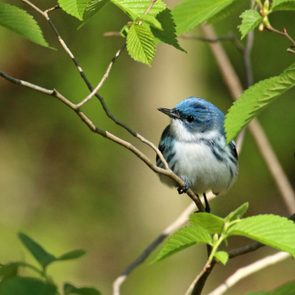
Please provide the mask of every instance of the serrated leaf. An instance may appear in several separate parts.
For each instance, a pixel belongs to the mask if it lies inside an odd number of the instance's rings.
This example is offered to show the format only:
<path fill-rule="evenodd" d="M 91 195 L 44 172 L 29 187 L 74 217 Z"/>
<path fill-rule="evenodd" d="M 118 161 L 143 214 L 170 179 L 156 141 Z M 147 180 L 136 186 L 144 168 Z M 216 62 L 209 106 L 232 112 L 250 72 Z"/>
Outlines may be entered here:
<path fill-rule="evenodd" d="M 249 203 L 247 202 L 245 203 L 244 203 L 236 209 L 228 214 L 225 218 L 225 221 L 232 221 L 240 218 L 247 212 L 249 207 Z"/>
<path fill-rule="evenodd" d="M 295 281 L 291 282 L 289 282 L 271 291 L 264 291 L 250 292 L 246 294 L 248 295 L 294 295 L 295 293 Z"/>
<path fill-rule="evenodd" d="M 87 5 L 84 11 L 83 16 L 83 20 L 87 20 L 94 15 L 101 9 L 110 1 L 108 0 L 90 0 Z"/>
<path fill-rule="evenodd" d="M 295 257 L 295 223 L 287 218 L 274 215 L 270 214 L 268 215 L 259 215 L 242 219 L 238 222 L 231 226 L 228 230 L 228 236 L 240 235 L 257 241 L 274 248 L 279 250 L 284 251 L 289 253 Z"/>
<path fill-rule="evenodd" d="M 88 287 L 84 287 L 78 288 L 73 285 L 69 283 L 65 283 L 67 284 L 64 284 L 64 294 L 67 295 L 75 294 L 76 295 L 101 295 L 101 294 L 97 289 Z"/>
<path fill-rule="evenodd" d="M 43 268 L 45 268 L 51 263 L 55 261 L 56 261 L 56 257 L 53 255 L 47 252 L 42 246 L 25 234 L 23 233 L 19 233 L 19 237 L 24 246 L 29 250 L 34 257 L 39 263 Z"/>
<path fill-rule="evenodd" d="M 86 8 L 90 0 L 58 0 L 58 3 L 61 9 L 68 14 L 75 17 L 81 21 L 83 20 L 83 15 Z"/>
<path fill-rule="evenodd" d="M 279 75 L 259 82 L 255 84 L 242 93 L 238 100 L 232 105 L 228 112 L 226 116 L 225 123 L 225 127 L 227 138 L 227 142 L 230 142 L 244 126 L 264 108 L 276 98 L 294 86 L 295 86 L 295 63 L 294 63 Z"/>
<path fill-rule="evenodd" d="M 142 20 L 148 24 L 152 27 L 153 27 L 159 30 L 163 30 L 163 29 L 161 24 L 155 16 L 149 15 L 144 15 L 141 17 L 141 21 Z"/>
<path fill-rule="evenodd" d="M 66 253 L 56 258 L 56 260 L 62 261 L 66 260 L 70 260 L 79 258 L 87 253 L 83 250 L 79 249 L 78 250 L 74 250 Z"/>
<path fill-rule="evenodd" d="M 140 25 L 135 23 L 134 22 L 128 30 L 127 41 L 127 50 L 129 54 L 134 60 L 150 65 L 154 57 L 156 48 L 155 45 L 154 38 L 149 27 L 144 24 Z"/>
<path fill-rule="evenodd" d="M 272 11 L 289 10 L 295 10 L 295 0 L 273 0 L 272 3 Z"/>
<path fill-rule="evenodd" d="M 201 243 L 206 244 L 212 245 L 212 238 L 207 230 L 201 227 L 195 224 L 182 228 L 175 233 L 164 242 L 162 247 L 156 256 L 153 262 L 159 261 L 173 254 L 193 245 Z"/>
<path fill-rule="evenodd" d="M 164 43 L 171 45 L 180 50 L 185 52 L 185 50 L 180 46 L 176 37 L 176 26 L 172 15 L 170 10 L 168 8 L 158 14 L 157 17 L 158 21 L 161 23 L 162 29 L 163 30 L 158 30 L 154 28 L 151 28 L 153 34 L 155 38 Z"/>
<path fill-rule="evenodd" d="M 176 29 L 177 35 L 187 32 L 210 19 L 228 7 L 234 0 L 184 0 L 179 4 L 172 10 L 172 14 L 176 24 Z"/>
<path fill-rule="evenodd" d="M 0 284 L 0 294 L 3 295 L 55 295 L 57 294 L 57 290 L 56 286 L 50 283 L 39 280 L 35 278 L 27 277 L 13 277 L 13 278 L 6 280 Z"/>
<path fill-rule="evenodd" d="M 33 17 L 33 16 L 28 13 L 24 10 L 18 7 L 8 4 L 4 3 L 0 3 L 0 25 L 10 30 L 19 34 L 25 38 L 37 44 L 45 47 L 49 46 L 42 33 L 41 29 L 38 24 Z"/>
<path fill-rule="evenodd" d="M 241 25 L 238 26 L 239 29 L 241 33 L 241 39 L 243 39 L 249 32 L 253 30 L 262 22 L 262 18 L 260 14 L 255 10 L 254 9 L 250 9 L 245 11 L 240 15 L 240 17 L 242 20 Z"/>
<path fill-rule="evenodd" d="M 144 15 L 147 9 L 150 5 L 151 4 L 151 0 L 111 0 L 113 4 L 114 4 L 118 7 L 130 17 L 131 19 L 136 20 Z M 157 0 L 148 13 L 150 15 L 155 16 L 166 8 L 166 4 L 161 0 Z"/>
<path fill-rule="evenodd" d="M 229 256 L 227 252 L 223 251 L 217 251 L 214 255 L 214 256 L 218 262 L 223 263 L 221 264 L 226 265 L 227 261 L 228 263 Z"/>
<path fill-rule="evenodd" d="M 202 227 L 207 230 L 210 234 L 216 234 L 214 233 L 220 234 L 222 231 L 224 224 L 224 220 L 221 218 L 213 214 L 205 212 L 199 212 L 191 215 L 190 216 L 190 220 L 193 225 L 195 224 Z"/>

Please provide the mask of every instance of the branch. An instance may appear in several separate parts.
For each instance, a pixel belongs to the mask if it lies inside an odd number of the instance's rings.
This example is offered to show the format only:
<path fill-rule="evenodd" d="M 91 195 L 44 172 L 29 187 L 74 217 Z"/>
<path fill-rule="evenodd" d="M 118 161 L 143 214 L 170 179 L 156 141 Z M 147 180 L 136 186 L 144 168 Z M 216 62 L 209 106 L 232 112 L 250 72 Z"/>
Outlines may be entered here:
<path fill-rule="evenodd" d="M 120 295 L 120 290 L 122 285 L 126 280 L 129 274 L 133 271 L 145 261 L 148 257 L 166 238 L 172 234 L 178 229 L 187 221 L 190 214 L 193 213 L 195 207 L 192 204 L 186 208 L 174 221 L 161 232 L 159 236 L 155 238 L 129 266 L 123 271 L 121 275 L 117 277 L 113 283 L 113 295 Z M 237 150 L 238 154 L 240 154 L 244 138 L 244 134 L 241 133 L 238 137 L 237 142 Z M 202 275 L 201 279 L 203 282 L 202 289 L 205 282 L 211 271 L 208 267 L 207 271 Z M 210 201 L 216 197 L 211 191 L 207 196 L 208 201 Z M 245 246 L 245 253 L 250 252 L 248 249 L 249 247 Z M 213 267 L 215 263 L 213 260 L 211 267 Z M 237 255 L 243 255 L 242 254 Z"/>
<path fill-rule="evenodd" d="M 61 36 L 58 30 L 54 24 L 51 20 L 48 12 L 52 11 L 51 9 L 43 11 L 33 4 L 28 0 L 20 0 L 28 5 L 43 17 L 44 17 L 49 24 L 56 36 L 61 46 L 70 58 L 78 71 L 81 77 L 90 91 L 94 91 L 94 88 L 91 84 L 83 69 L 80 65 L 75 56 Z M 162 162 L 164 166 L 168 171 L 169 167 L 165 159 L 162 154 L 156 146 L 151 142 L 146 139 L 141 135 L 116 118 L 111 112 L 106 103 L 103 97 L 97 93 L 94 94 L 100 102 L 103 109 L 108 117 L 114 122 L 118 125 L 123 128 L 133 136 L 137 138 L 142 142 L 152 148 L 159 157 Z M 96 88 L 101 88 L 108 77 L 110 71 L 113 65 L 123 50 L 126 47 L 123 45 L 121 49 L 117 52 L 114 58 L 113 58 L 101 80 Z M 200 205 L 202 204 L 196 199 L 198 198 L 191 190 L 190 195 L 195 198 L 192 200 Z M 79 108 L 79 104 L 75 107 Z"/>
<path fill-rule="evenodd" d="M 173 222 L 162 231 L 160 235 L 153 240 L 143 251 L 122 273 L 121 275 L 117 277 L 113 283 L 113 295 L 120 295 L 120 290 L 121 286 L 125 281 L 130 273 L 145 261 L 149 256 L 164 240 L 187 222 L 189 216 L 195 209 L 194 204 L 190 204 Z"/>
<path fill-rule="evenodd" d="M 232 33 L 228 33 L 228 34 L 223 36 L 219 36 L 215 38 L 211 38 L 203 36 L 199 36 L 194 34 L 186 34 L 179 37 L 180 39 L 187 40 L 192 40 L 210 43 L 227 42 L 232 42 L 238 50 L 238 51 L 242 53 L 244 52 L 244 48 L 243 45 L 237 37 Z"/>
<path fill-rule="evenodd" d="M 294 49 L 295 47 L 295 41 L 288 33 L 287 29 L 285 28 L 281 31 L 275 28 L 270 24 L 268 24 L 265 26 L 268 31 L 271 32 L 275 33 L 282 36 L 286 38 L 290 41 L 291 45 L 287 50 L 287 51 L 291 53 L 295 53 Z"/>
<path fill-rule="evenodd" d="M 50 89 L 44 88 L 29 82 L 15 78 L 1 71 L 0 72 L 0 77 L 1 77 L 15 84 L 23 86 L 34 90 L 43 94 L 55 97 L 76 113 L 83 122 L 91 131 L 112 141 L 120 145 L 129 150 L 137 157 L 145 163 L 150 169 L 158 174 L 162 174 L 167 176 L 173 180 L 178 186 L 183 186 L 185 185 L 184 181 L 170 170 L 171 169 L 161 168 L 157 166 L 142 152 L 129 142 L 122 139 L 118 137 L 110 132 L 103 130 L 97 127 L 86 114 L 79 109 L 77 109 L 75 104 L 74 104 L 68 99 L 55 89 Z M 198 196 L 190 189 L 186 193 L 192 200 L 200 211 L 205 211 L 204 207 Z"/>
<path fill-rule="evenodd" d="M 289 213 L 295 212 L 295 194 L 289 181 L 278 160 L 266 135 L 257 119 L 253 119 L 251 123 L 248 126 L 251 133 L 258 147 L 261 154 L 265 161 L 274 181 L 278 188 Z M 241 84 L 222 46 L 218 43 L 209 43 L 210 48 L 215 58 L 221 72 L 223 78 L 233 98 L 237 99 L 243 91 Z M 203 33 L 206 38 L 216 38 L 216 34 L 211 26 L 202 26 Z"/>
<path fill-rule="evenodd" d="M 268 256 L 248 265 L 239 269 L 232 275 L 222 284 L 219 286 L 214 290 L 207 295 L 221 295 L 225 293 L 228 289 L 232 287 L 241 280 L 252 274 L 253 274 L 267 267 L 277 263 L 286 259 L 290 257 L 290 254 L 289 254 L 285 252 L 278 252 L 278 253 L 271 255 Z"/>

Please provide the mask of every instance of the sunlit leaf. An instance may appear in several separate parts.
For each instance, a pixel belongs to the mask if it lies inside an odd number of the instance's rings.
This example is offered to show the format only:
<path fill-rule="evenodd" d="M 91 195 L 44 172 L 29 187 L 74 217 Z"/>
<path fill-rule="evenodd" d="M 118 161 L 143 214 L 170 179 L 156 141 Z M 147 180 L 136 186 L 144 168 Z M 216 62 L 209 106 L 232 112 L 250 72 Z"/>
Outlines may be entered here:
<path fill-rule="evenodd" d="M 127 39 L 127 50 L 130 56 L 135 60 L 150 65 L 154 57 L 156 48 L 153 36 L 149 27 L 149 26 L 143 24 L 141 25 L 133 23 L 128 32 Z"/>
<path fill-rule="evenodd" d="M 226 116 L 225 123 L 225 128 L 227 137 L 227 141 L 230 142 L 244 126 L 264 108 L 276 98 L 294 86 L 295 86 L 295 63 L 293 63 L 283 72 L 279 75 L 259 82 L 255 84 L 242 93 L 240 97 L 231 107 L 228 112 Z"/>
<path fill-rule="evenodd" d="M 172 10 L 172 14 L 174 18 L 176 25 L 176 29 L 177 35 L 184 33 L 191 30 L 197 26 L 205 22 L 213 17 L 225 9 L 232 3 L 236 0 L 183 0 Z"/>
<path fill-rule="evenodd" d="M 155 257 L 154 262 L 159 261 L 171 255 L 184 249 L 199 243 L 207 244 L 212 245 L 212 238 L 207 230 L 202 227 L 195 224 L 182 228 L 175 233 L 164 242 L 162 247 Z"/>
<path fill-rule="evenodd" d="M 41 46 L 48 47 L 48 43 L 44 38 L 42 31 L 38 24 L 32 16 L 24 10 L 15 6 L 8 4 L 4 3 L 0 3 L 0 25 L 10 30 L 19 34 L 25 38 Z"/>
<path fill-rule="evenodd" d="M 240 235 L 257 241 L 269 246 L 289 253 L 295 257 L 295 223 L 287 218 L 275 215 L 269 214 L 264 215 L 259 215 L 242 219 L 238 222 L 231 226 L 228 230 L 228 236 Z"/>
<path fill-rule="evenodd" d="M 241 39 L 243 39 L 249 32 L 253 30 L 262 22 L 262 18 L 260 14 L 255 10 L 254 9 L 250 9 L 243 12 L 240 17 L 242 18 L 241 26 L 240 24 L 239 27 L 238 27 L 241 33 Z"/>

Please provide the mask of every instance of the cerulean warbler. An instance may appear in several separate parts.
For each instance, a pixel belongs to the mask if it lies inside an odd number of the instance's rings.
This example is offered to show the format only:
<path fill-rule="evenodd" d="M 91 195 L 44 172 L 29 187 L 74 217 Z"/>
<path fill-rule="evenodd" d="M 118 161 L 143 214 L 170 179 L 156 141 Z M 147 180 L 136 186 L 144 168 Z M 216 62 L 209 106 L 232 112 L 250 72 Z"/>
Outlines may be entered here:
<path fill-rule="evenodd" d="M 183 100 L 172 109 L 164 108 L 157 109 L 171 118 L 171 122 L 164 130 L 161 137 L 159 148 L 167 162 L 171 170 L 181 178 L 185 182 L 185 186 L 177 188 L 179 193 L 185 193 L 189 187 L 197 194 L 203 194 L 206 202 L 206 210 L 210 211 L 205 193 L 211 191 L 215 194 L 220 194 L 226 192 L 235 180 L 238 172 L 238 158 L 234 140 L 227 145 L 224 128 L 224 115 L 221 110 L 211 103 L 201 98 L 190 97 Z M 171 186 L 176 186 L 167 176 L 161 175 L 161 181 Z M 163 167 L 161 160 L 157 156 L 157 166 Z"/>

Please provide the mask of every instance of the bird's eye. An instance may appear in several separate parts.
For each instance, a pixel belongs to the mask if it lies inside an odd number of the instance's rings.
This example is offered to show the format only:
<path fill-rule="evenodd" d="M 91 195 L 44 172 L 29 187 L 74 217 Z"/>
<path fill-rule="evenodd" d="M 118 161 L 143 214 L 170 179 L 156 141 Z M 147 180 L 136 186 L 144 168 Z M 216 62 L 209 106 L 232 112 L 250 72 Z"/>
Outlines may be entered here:
<path fill-rule="evenodd" d="M 187 116 L 187 120 L 190 124 L 194 119 L 194 117 L 192 116 Z"/>

